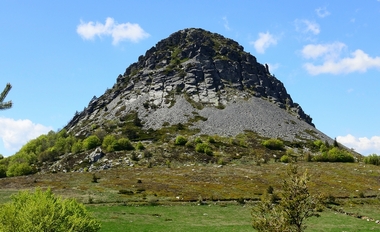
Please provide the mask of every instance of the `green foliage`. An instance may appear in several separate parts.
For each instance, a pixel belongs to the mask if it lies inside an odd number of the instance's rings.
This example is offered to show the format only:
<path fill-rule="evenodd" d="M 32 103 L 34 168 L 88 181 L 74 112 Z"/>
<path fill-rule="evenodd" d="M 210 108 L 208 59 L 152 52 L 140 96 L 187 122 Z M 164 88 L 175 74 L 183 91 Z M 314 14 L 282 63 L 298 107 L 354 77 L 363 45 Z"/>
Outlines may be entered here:
<path fill-rule="evenodd" d="M 71 148 L 71 152 L 75 154 L 81 152 L 83 149 L 83 144 L 82 140 L 79 140 L 77 141 L 73 144 Z"/>
<path fill-rule="evenodd" d="M 0 110 L 3 110 L 8 109 L 12 107 L 12 101 L 4 102 L 3 102 L 7 95 L 11 89 L 12 87 L 10 83 L 7 83 L 6 86 L 2 92 L 1 91 L 0 98 Z"/>
<path fill-rule="evenodd" d="M 4 165 L 0 165 L 0 178 L 2 178 L 6 177 L 6 175 L 7 167 Z"/>
<path fill-rule="evenodd" d="M 136 146 L 136 149 L 139 150 L 145 150 L 145 146 L 143 145 L 144 144 L 139 141 Z"/>
<path fill-rule="evenodd" d="M 280 159 L 281 162 L 285 163 L 289 163 L 290 161 L 290 159 L 288 155 L 283 155 Z"/>
<path fill-rule="evenodd" d="M 95 135 L 92 135 L 88 137 L 83 141 L 83 148 L 86 150 L 88 150 L 96 148 L 96 147 L 101 145 L 101 142 L 99 138 Z"/>
<path fill-rule="evenodd" d="M 198 143 L 195 148 L 196 152 L 202 153 L 206 153 L 208 155 L 213 155 L 213 152 L 211 148 L 208 144 L 202 143 Z"/>
<path fill-rule="evenodd" d="M 187 139 L 183 136 L 180 135 L 176 137 L 175 141 L 175 145 L 180 145 L 182 146 L 186 144 L 187 143 Z"/>
<path fill-rule="evenodd" d="M 379 156 L 375 154 L 372 154 L 364 158 L 364 163 L 367 164 L 380 165 L 380 156 Z"/>
<path fill-rule="evenodd" d="M 134 147 L 128 138 L 121 138 L 119 139 L 118 139 L 116 144 L 115 145 L 114 149 L 117 151 L 124 150 L 132 150 L 136 149 Z"/>
<path fill-rule="evenodd" d="M 36 172 L 36 170 L 27 163 L 23 162 L 24 163 L 19 163 L 15 162 L 17 163 L 11 163 L 8 168 L 6 174 L 8 177 L 17 176 L 27 175 L 32 174 Z"/>
<path fill-rule="evenodd" d="M 210 143 L 216 143 L 216 141 L 214 137 L 210 136 L 207 138 L 207 141 Z"/>
<path fill-rule="evenodd" d="M 198 144 L 198 143 L 202 143 L 203 142 L 201 138 L 199 137 L 198 137 L 193 141 Z"/>
<path fill-rule="evenodd" d="M 102 145 L 103 148 L 108 152 L 113 152 L 115 149 L 117 141 L 114 135 L 106 135 L 103 140 Z"/>
<path fill-rule="evenodd" d="M 275 139 L 271 138 L 271 139 L 266 140 L 262 142 L 262 145 L 268 148 L 268 149 L 275 150 L 282 150 L 284 149 L 284 145 L 283 141 L 279 140 L 280 139 Z"/>
<path fill-rule="evenodd" d="M 45 192 L 37 188 L 35 192 L 31 193 L 27 191 L 22 191 L 11 197 L 12 201 L 3 205 L 0 209 L 0 232 L 10 231 L 27 232 L 53 231 L 57 232 L 64 231 L 84 231 L 91 232 L 100 230 L 100 223 L 89 214 L 84 206 L 73 199 L 62 199 L 55 196 L 49 189 Z"/>
<path fill-rule="evenodd" d="M 337 147 L 333 147 L 333 148 L 327 151 L 320 154 L 316 155 L 313 157 L 313 161 L 320 162 L 355 162 L 355 160 L 352 154 L 345 150 L 341 149 Z"/>
<path fill-rule="evenodd" d="M 317 140 L 313 142 L 314 146 L 317 146 L 315 147 L 319 148 L 323 145 L 325 144 L 320 140 Z"/>
<path fill-rule="evenodd" d="M 252 210 L 252 226 L 258 231 L 295 231 L 300 232 L 306 230 L 305 220 L 311 217 L 318 216 L 317 210 L 322 206 L 321 196 L 314 196 L 310 194 L 307 185 L 309 180 L 309 176 L 306 172 L 301 175 L 298 171 L 298 166 L 290 165 L 287 172 L 288 178 L 283 181 L 281 195 L 281 200 L 277 204 L 273 199 L 272 194 L 267 193 L 262 201 L 255 206 Z"/>

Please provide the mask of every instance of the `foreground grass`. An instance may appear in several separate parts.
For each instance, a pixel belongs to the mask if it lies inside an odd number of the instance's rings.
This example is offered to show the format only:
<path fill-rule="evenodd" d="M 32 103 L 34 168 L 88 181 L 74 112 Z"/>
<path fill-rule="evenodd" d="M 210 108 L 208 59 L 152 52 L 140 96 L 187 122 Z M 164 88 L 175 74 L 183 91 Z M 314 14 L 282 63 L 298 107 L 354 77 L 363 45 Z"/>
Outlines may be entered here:
<path fill-rule="evenodd" d="M 251 226 L 251 219 L 250 211 L 252 206 L 248 205 L 243 206 L 231 204 L 225 205 L 221 205 L 214 203 L 207 205 L 196 205 L 192 204 L 164 206 L 91 206 L 87 208 L 92 212 L 95 217 L 100 219 L 102 223 L 102 232 L 110 231 L 114 232 L 121 231 L 227 231 L 255 231 Z M 319 218 L 312 218 L 307 221 L 308 231 L 329 231 L 333 232 L 350 231 L 380 231 L 380 225 L 373 222 L 334 212 L 330 210 L 325 210 Z M 380 213 L 379 208 L 376 213 Z"/>

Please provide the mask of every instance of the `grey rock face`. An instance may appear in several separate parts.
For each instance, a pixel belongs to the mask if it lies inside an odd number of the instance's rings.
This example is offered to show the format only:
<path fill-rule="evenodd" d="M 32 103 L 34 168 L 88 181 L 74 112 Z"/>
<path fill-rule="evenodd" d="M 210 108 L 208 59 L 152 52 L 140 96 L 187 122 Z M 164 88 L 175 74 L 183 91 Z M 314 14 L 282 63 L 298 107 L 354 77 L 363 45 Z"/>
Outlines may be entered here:
<path fill-rule="evenodd" d="M 184 123 L 193 117 L 192 113 L 196 112 L 210 119 L 195 126 L 201 128 L 203 133 L 230 135 L 240 133 L 247 129 L 272 137 L 280 137 L 290 140 L 295 138 L 293 134 L 309 128 L 316 131 L 310 116 L 306 115 L 300 106 L 292 100 L 281 81 L 269 73 L 268 67 L 257 62 L 255 57 L 248 53 L 236 42 L 219 35 L 200 29 L 185 29 L 172 34 L 166 39 L 160 41 L 126 69 L 123 75 L 119 75 L 115 85 L 98 98 L 94 97 L 83 111 L 75 115 L 65 128 L 76 132 L 78 136 L 86 136 L 90 130 L 90 125 L 102 125 L 111 120 L 119 120 L 122 116 L 132 112 L 136 112 L 146 128 L 158 129 L 165 123 L 173 124 Z M 291 128 L 285 121 L 296 121 L 305 126 L 300 129 Z M 220 118 L 220 114 L 229 118 Z M 265 108 L 271 109 L 266 112 Z"/>

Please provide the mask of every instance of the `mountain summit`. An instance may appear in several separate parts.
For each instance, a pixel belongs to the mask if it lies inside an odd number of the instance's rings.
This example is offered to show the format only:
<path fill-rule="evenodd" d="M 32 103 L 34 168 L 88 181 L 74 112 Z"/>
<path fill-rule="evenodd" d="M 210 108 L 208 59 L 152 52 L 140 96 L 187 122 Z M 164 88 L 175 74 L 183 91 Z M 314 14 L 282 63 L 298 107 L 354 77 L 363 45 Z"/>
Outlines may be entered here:
<path fill-rule="evenodd" d="M 313 139 L 319 139 L 331 142 L 331 138 L 318 131 L 312 122 L 312 118 L 304 113 L 300 105 L 294 103 L 281 81 L 271 74 L 268 65 L 259 64 L 254 56 L 244 51 L 243 47 L 236 42 L 221 35 L 203 30 L 191 28 L 178 31 L 172 34 L 167 38 L 160 41 L 143 55 L 139 57 L 137 62 L 130 65 L 123 74 L 118 76 L 116 84 L 99 97 L 93 97 L 86 108 L 81 112 L 77 112 L 65 128 L 69 132 L 73 132 L 76 136 L 85 138 L 91 134 L 97 129 L 102 129 L 108 133 L 126 133 L 130 139 L 140 140 L 148 137 L 152 132 L 161 128 L 176 125 L 186 125 L 202 134 L 226 136 L 235 136 L 246 131 L 252 131 L 264 137 L 278 138 L 289 141 Z M 132 120 L 135 126 L 128 128 L 127 123 Z M 136 125 L 140 130 L 132 130 Z"/>

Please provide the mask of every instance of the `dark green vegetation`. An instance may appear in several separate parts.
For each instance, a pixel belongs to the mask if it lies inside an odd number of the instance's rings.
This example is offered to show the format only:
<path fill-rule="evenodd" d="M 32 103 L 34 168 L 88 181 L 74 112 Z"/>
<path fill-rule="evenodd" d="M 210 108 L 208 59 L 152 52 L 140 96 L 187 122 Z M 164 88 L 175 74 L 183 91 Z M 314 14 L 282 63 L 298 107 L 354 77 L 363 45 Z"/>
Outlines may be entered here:
<path fill-rule="evenodd" d="M 12 107 L 12 101 L 4 102 L 3 102 L 5 99 L 7 95 L 11 89 L 12 88 L 11 84 L 7 83 L 7 84 L 3 91 L 1 92 L 0 97 L 0 110 L 3 110 L 8 109 Z"/>
<path fill-rule="evenodd" d="M 222 137 L 217 135 L 196 135 L 198 131 L 191 128 L 192 123 L 191 119 L 187 124 L 168 125 L 157 130 L 145 129 L 141 126 L 141 121 L 136 113 L 132 113 L 123 117 L 117 122 L 110 122 L 102 128 L 94 128 L 92 133 L 86 137 L 73 135 L 64 129 L 56 133 L 52 131 L 47 134 L 32 140 L 22 147 L 15 155 L 5 158 L 0 158 L 0 178 L 32 174 L 41 171 L 49 173 L 51 165 L 65 157 L 65 163 L 59 165 L 65 165 L 62 169 L 69 171 L 87 170 L 91 164 L 86 158 L 95 148 L 101 147 L 107 159 L 126 159 L 130 161 L 129 165 L 148 166 L 165 166 L 174 162 L 205 164 L 211 163 L 223 165 L 228 164 L 237 164 L 254 163 L 258 165 L 280 160 L 285 163 L 293 161 L 334 162 L 350 162 L 361 161 L 362 157 L 346 149 L 342 148 L 337 144 L 331 145 L 320 140 L 312 141 L 303 140 L 292 142 L 258 136 L 255 132 L 248 131 L 233 138 Z M 193 120 L 198 120 L 196 114 Z M 375 160 L 375 155 L 371 158 Z"/>

